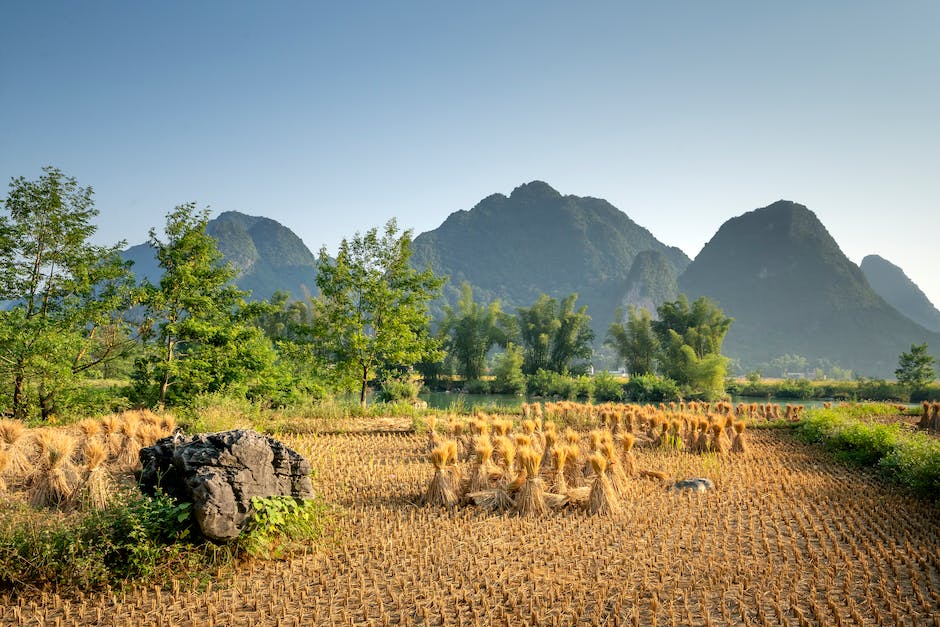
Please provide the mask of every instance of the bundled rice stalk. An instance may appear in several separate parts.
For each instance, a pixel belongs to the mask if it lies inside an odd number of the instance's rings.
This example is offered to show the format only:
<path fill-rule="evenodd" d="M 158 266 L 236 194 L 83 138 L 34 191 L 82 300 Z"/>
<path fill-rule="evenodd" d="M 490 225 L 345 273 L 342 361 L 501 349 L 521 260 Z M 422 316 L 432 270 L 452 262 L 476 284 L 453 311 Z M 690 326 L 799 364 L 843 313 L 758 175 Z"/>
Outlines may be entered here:
<path fill-rule="evenodd" d="M 0 448 L 0 494 L 7 492 L 7 485 L 4 476 L 8 467 L 10 456 L 6 448 Z"/>
<path fill-rule="evenodd" d="M 502 474 L 497 466 L 493 464 L 492 460 L 493 446 L 487 436 L 478 436 L 475 441 L 475 448 L 476 462 L 472 471 L 470 480 L 469 489 L 471 493 L 493 488 L 494 480 L 499 478 Z"/>
<path fill-rule="evenodd" d="M 91 440 L 101 433 L 102 429 L 102 425 L 99 420 L 91 419 L 86 419 L 77 423 L 76 426 L 84 440 Z"/>
<path fill-rule="evenodd" d="M 497 436 L 494 441 L 494 455 L 496 462 L 503 470 L 505 476 L 512 476 L 514 469 L 516 454 L 516 448 L 511 439 L 507 436 Z"/>
<path fill-rule="evenodd" d="M 621 444 L 623 456 L 623 468 L 624 472 L 628 477 L 635 475 L 637 470 L 635 457 L 632 450 L 635 443 L 635 436 L 631 433 L 622 433 L 619 438 Z"/>
<path fill-rule="evenodd" d="M 931 422 L 931 429 L 936 431 L 940 431 L 940 402 L 935 402 L 931 404 L 931 413 L 932 417 Z"/>
<path fill-rule="evenodd" d="M 452 461 L 456 461 L 457 449 L 456 442 L 450 441 L 436 448 L 431 452 L 430 460 L 435 470 L 430 484 L 422 500 L 423 504 L 432 506 L 455 507 L 459 501 L 458 487 L 459 481 L 456 475 L 448 466 Z"/>
<path fill-rule="evenodd" d="M 708 450 L 722 455 L 727 453 L 730 448 L 727 437 L 723 437 L 723 428 L 722 424 L 716 423 L 710 426 L 712 437 L 707 446 Z"/>
<path fill-rule="evenodd" d="M 581 448 L 577 445 L 569 445 L 566 447 L 567 453 L 567 464 L 564 468 L 565 480 L 569 488 L 580 488 L 586 485 L 584 474 L 580 462 Z"/>
<path fill-rule="evenodd" d="M 141 427 L 141 423 L 139 418 L 136 414 L 128 413 L 124 415 L 124 419 L 120 426 L 120 434 L 122 437 L 122 442 L 118 453 L 115 462 L 118 468 L 130 470 L 134 470 L 140 465 L 139 454 L 141 447 L 141 443 L 138 432 Z"/>
<path fill-rule="evenodd" d="M 102 434 L 107 444 L 109 458 L 113 459 L 117 458 L 121 450 L 123 442 L 123 438 L 121 432 L 122 421 L 115 415 L 110 415 L 101 419 Z"/>
<path fill-rule="evenodd" d="M 731 447 L 731 452 L 736 453 L 745 453 L 747 449 L 744 435 L 744 431 L 747 424 L 743 421 L 733 423 L 735 435 L 733 443 Z"/>
<path fill-rule="evenodd" d="M 932 404 L 928 401 L 922 401 L 922 413 L 921 418 L 918 424 L 918 427 L 924 429 L 929 429 L 932 425 Z"/>
<path fill-rule="evenodd" d="M 518 452 L 518 458 L 525 478 L 518 490 L 514 503 L 514 511 L 521 516 L 536 515 L 544 515 L 547 510 L 545 496 L 544 484 L 538 473 L 541 461 L 541 454 L 537 451 L 530 447 L 521 447 Z"/>
<path fill-rule="evenodd" d="M 567 494 L 568 490 L 568 486 L 565 474 L 566 462 L 568 458 L 568 447 L 564 446 L 553 447 L 551 453 L 555 470 L 552 488 L 552 492 L 559 494 Z"/>
<path fill-rule="evenodd" d="M 105 465 L 108 455 L 108 451 L 105 444 L 97 440 L 90 440 L 85 443 L 83 454 L 85 462 L 84 475 L 81 485 L 76 491 L 76 501 L 84 509 L 100 511 L 106 507 L 112 493 L 112 480 Z"/>
<path fill-rule="evenodd" d="M 27 450 L 29 444 L 26 437 L 26 427 L 20 420 L 0 419 L 0 440 L 8 457 L 7 467 L 7 476 L 13 478 L 26 479 L 31 472 L 31 464 Z"/>
<path fill-rule="evenodd" d="M 36 507 L 57 507 L 67 503 L 79 479 L 71 459 L 76 447 L 76 439 L 65 432 L 51 429 L 43 429 L 34 437 L 39 450 L 39 467 L 32 479 L 30 503 Z"/>
<path fill-rule="evenodd" d="M 512 422 L 509 420 L 493 420 L 493 426 L 494 432 L 499 436 L 507 436 L 512 427 Z"/>
<path fill-rule="evenodd" d="M 603 453 L 594 453 L 590 458 L 590 462 L 595 474 L 595 478 L 590 490 L 587 503 L 587 509 L 592 514 L 613 514 L 621 512 L 621 508 L 606 472 L 607 461 Z"/>
<path fill-rule="evenodd" d="M 698 425 L 700 431 L 696 443 L 694 452 L 699 453 L 705 453 L 709 451 L 708 428 L 708 423 L 705 421 L 700 421 Z"/>
<path fill-rule="evenodd" d="M 543 435 L 545 444 L 543 450 L 542 465 L 541 463 L 540 474 L 550 473 L 553 467 L 554 457 L 553 453 L 557 439 L 557 433 L 553 430 L 546 430 Z"/>
<path fill-rule="evenodd" d="M 607 467 L 606 471 L 617 496 L 621 498 L 626 495 L 629 481 L 611 442 L 604 442 L 601 447 L 600 451 L 604 456 L 607 462 Z"/>

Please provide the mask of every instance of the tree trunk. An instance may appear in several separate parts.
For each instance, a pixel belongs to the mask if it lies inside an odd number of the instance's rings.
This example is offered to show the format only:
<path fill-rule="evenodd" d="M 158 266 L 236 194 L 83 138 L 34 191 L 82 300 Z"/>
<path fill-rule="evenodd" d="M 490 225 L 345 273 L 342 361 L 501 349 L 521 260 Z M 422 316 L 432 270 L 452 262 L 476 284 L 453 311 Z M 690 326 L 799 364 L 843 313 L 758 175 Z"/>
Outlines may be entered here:
<path fill-rule="evenodd" d="M 25 421 L 27 417 L 27 401 L 24 389 L 24 377 L 21 370 L 15 374 L 12 403 L 13 415 L 14 419 L 23 420 Z"/>
<path fill-rule="evenodd" d="M 360 396 L 360 401 L 362 409 L 365 410 L 367 405 L 366 402 L 366 396 L 368 380 L 368 368 L 364 366 L 363 369 L 363 374 L 361 391 Z"/>
<path fill-rule="evenodd" d="M 41 414 L 42 421 L 48 420 L 54 413 L 54 392 L 46 392 L 46 387 L 44 382 L 40 383 L 38 394 L 39 396 L 39 403 Z"/>
<path fill-rule="evenodd" d="M 174 342 L 171 336 L 167 339 L 166 350 L 166 356 L 164 366 L 163 378 L 160 385 L 159 392 L 158 407 L 161 412 L 165 409 L 166 396 L 170 380 L 170 366 L 174 356 L 174 350 L 173 352 Z"/>

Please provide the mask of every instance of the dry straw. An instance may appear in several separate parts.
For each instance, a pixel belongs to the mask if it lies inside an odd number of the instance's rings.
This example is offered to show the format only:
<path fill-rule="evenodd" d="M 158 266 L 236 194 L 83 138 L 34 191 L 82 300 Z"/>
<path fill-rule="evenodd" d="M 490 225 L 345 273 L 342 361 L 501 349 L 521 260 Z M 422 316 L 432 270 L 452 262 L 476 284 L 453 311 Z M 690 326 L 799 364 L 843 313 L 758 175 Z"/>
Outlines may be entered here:
<path fill-rule="evenodd" d="M 478 436 L 475 441 L 475 446 L 476 462 L 470 477 L 469 492 L 476 492 L 489 489 L 494 488 L 494 480 L 497 480 L 502 474 L 492 461 L 493 446 L 487 436 Z"/>
<path fill-rule="evenodd" d="M 431 482 L 423 499 L 424 504 L 434 506 L 454 507 L 458 504 L 459 496 L 457 489 L 459 481 L 449 465 L 456 461 L 457 449 L 456 442 L 449 441 L 431 451 L 430 460 L 434 467 L 434 474 Z"/>
<path fill-rule="evenodd" d="M 8 456 L 7 469 L 7 476 L 13 478 L 24 479 L 30 474 L 31 464 L 28 453 L 29 440 L 26 436 L 26 427 L 21 421 L 8 419 L 0 419 L 0 440 Z"/>
<path fill-rule="evenodd" d="M 595 453 L 589 457 L 594 473 L 594 481 L 591 487 L 587 504 L 588 511 L 593 514 L 614 514 L 620 512 L 621 508 L 611 483 L 606 473 L 607 461 L 603 453 Z"/>
<path fill-rule="evenodd" d="M 731 452 L 736 453 L 745 453 L 747 449 L 744 433 L 746 423 L 742 421 L 734 423 L 734 429 L 735 435 L 733 443 L 731 447 Z"/>
<path fill-rule="evenodd" d="M 635 436 L 631 433 L 622 433 L 619 437 L 622 449 L 623 457 L 623 470 L 627 476 L 633 476 L 636 472 L 636 460 L 632 450 L 635 443 Z"/>
<path fill-rule="evenodd" d="M 514 509 L 516 513 L 523 516 L 538 515 L 544 515 L 547 510 L 545 498 L 544 484 L 538 473 L 541 461 L 541 454 L 531 447 L 525 446 L 519 449 L 518 458 L 525 478 L 518 490 L 514 503 Z"/>
<path fill-rule="evenodd" d="M 52 429 L 43 429 L 36 434 L 35 439 L 39 452 L 39 468 L 33 477 L 30 502 L 36 507 L 57 507 L 68 502 L 78 481 L 77 472 L 71 460 L 77 444 L 75 438 L 63 431 Z"/>
<path fill-rule="evenodd" d="M 106 507 L 112 493 L 112 481 L 105 464 L 108 454 L 107 447 L 101 442 L 97 440 L 88 440 L 84 447 L 83 454 L 85 462 L 84 475 L 81 485 L 76 491 L 77 501 L 83 509 L 90 509 L 100 511 Z"/>

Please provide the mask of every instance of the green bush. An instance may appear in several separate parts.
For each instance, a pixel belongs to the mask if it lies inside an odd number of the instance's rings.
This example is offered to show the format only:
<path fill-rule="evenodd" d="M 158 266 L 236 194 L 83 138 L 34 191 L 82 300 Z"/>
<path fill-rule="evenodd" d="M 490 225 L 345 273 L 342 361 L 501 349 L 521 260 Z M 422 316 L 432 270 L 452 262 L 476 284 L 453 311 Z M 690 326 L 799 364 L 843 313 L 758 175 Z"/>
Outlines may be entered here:
<path fill-rule="evenodd" d="M 899 424 L 884 424 L 865 420 L 874 416 L 891 415 L 896 410 L 884 404 L 868 403 L 843 407 L 809 410 L 797 428 L 797 434 L 806 441 L 817 443 L 834 452 L 838 458 L 851 463 L 878 468 L 887 479 L 932 499 L 940 499 L 940 441 L 924 433 L 907 431 Z"/>
<path fill-rule="evenodd" d="M 651 374 L 647 374 L 631 378 L 624 388 L 624 396 L 626 400 L 637 402 L 661 402 L 682 400 L 677 382 L 672 379 Z"/>
<path fill-rule="evenodd" d="M 410 379 L 388 378 L 381 383 L 381 388 L 377 395 L 377 400 L 384 402 L 390 402 L 413 401 L 417 398 L 421 388 L 421 383 Z"/>
<path fill-rule="evenodd" d="M 467 393 L 472 394 L 489 394 L 491 387 L 488 381 L 480 379 L 474 379 L 467 382 L 465 386 Z"/>
<path fill-rule="evenodd" d="M 602 402 L 618 402 L 623 400 L 624 392 L 623 386 L 614 375 L 607 371 L 603 371 L 596 374 L 593 379 L 593 397 L 595 401 Z"/>
<path fill-rule="evenodd" d="M 814 388 L 812 383 L 807 379 L 786 379 L 777 386 L 774 396 L 781 399 L 794 399 L 805 400 L 813 398 L 814 394 Z"/>
<path fill-rule="evenodd" d="M 246 529 L 238 541 L 240 547 L 253 557 L 281 558 L 299 545 L 316 539 L 321 535 L 325 509 L 321 502 L 311 499 L 300 499 L 284 496 L 262 498 L 256 497 L 251 499 L 253 515 Z"/>
<path fill-rule="evenodd" d="M 498 393 L 521 395 L 526 392 L 526 378 L 522 371 L 523 353 L 521 349 L 510 343 L 504 352 L 497 357 L 493 367 L 494 380 L 492 386 L 493 392 Z"/>
<path fill-rule="evenodd" d="M 858 382 L 857 397 L 859 400 L 874 401 L 907 401 L 909 396 L 902 387 L 894 383 L 888 382 L 882 379 L 863 379 Z"/>

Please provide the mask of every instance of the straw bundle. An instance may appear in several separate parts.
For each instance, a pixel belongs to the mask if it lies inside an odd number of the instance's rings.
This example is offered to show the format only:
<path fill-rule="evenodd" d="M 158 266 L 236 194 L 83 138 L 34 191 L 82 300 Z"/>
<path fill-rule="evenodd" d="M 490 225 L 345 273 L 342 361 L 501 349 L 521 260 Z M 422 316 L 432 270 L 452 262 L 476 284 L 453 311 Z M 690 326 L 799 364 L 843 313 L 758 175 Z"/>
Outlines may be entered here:
<path fill-rule="evenodd" d="M 541 453 L 528 446 L 519 449 L 518 458 L 525 478 L 518 490 L 514 504 L 514 509 L 516 513 L 523 516 L 532 515 L 544 515 L 547 509 L 545 499 L 544 483 L 538 475 L 538 471 L 541 461 Z"/>
<path fill-rule="evenodd" d="M 434 467 L 434 476 L 422 501 L 424 505 L 451 507 L 457 506 L 459 499 L 458 489 L 459 483 L 459 478 L 452 468 L 447 467 L 456 462 L 457 450 L 456 442 L 449 441 L 431 451 L 430 460 Z"/>
<path fill-rule="evenodd" d="M 478 436 L 475 441 L 475 448 L 476 462 L 470 477 L 469 492 L 477 492 L 492 488 L 494 480 L 499 478 L 502 474 L 497 466 L 494 465 L 491 459 L 493 451 L 493 446 L 488 437 L 484 436 Z"/>
<path fill-rule="evenodd" d="M 7 466 L 7 476 L 15 478 L 27 478 L 31 470 L 31 463 L 27 452 L 28 440 L 24 437 L 26 430 L 25 424 L 18 420 L 0 419 L 0 440 L 8 457 Z"/>
<path fill-rule="evenodd" d="M 632 451 L 635 443 L 635 436 L 631 433 L 622 433 L 619 437 L 623 454 L 623 469 L 626 475 L 629 476 L 636 474 L 636 462 L 635 457 Z"/>
<path fill-rule="evenodd" d="M 30 502 L 36 507 L 56 507 L 66 503 L 71 495 L 78 481 L 78 476 L 71 457 L 76 447 L 76 439 L 65 432 L 51 429 L 45 429 L 36 434 L 35 440 L 39 451 L 39 468 L 33 477 Z"/>
<path fill-rule="evenodd" d="M 736 453 L 745 453 L 747 449 L 744 434 L 746 423 L 742 421 L 734 423 L 734 429 L 735 435 L 733 443 L 731 447 L 731 452 Z"/>
<path fill-rule="evenodd" d="M 587 510 L 593 514 L 611 514 L 618 513 L 621 508 L 611 483 L 606 473 L 607 461 L 603 453 L 594 453 L 590 458 L 590 462 L 595 474 L 595 478 L 590 490 L 587 503 Z"/>
<path fill-rule="evenodd" d="M 104 464 L 107 460 L 108 452 L 106 445 L 98 440 L 90 440 L 85 443 L 83 454 L 85 461 L 84 476 L 81 484 L 76 491 L 78 503 L 85 509 L 91 509 L 99 511 L 105 508 L 109 502 L 112 491 L 112 481 L 109 473 Z"/>

